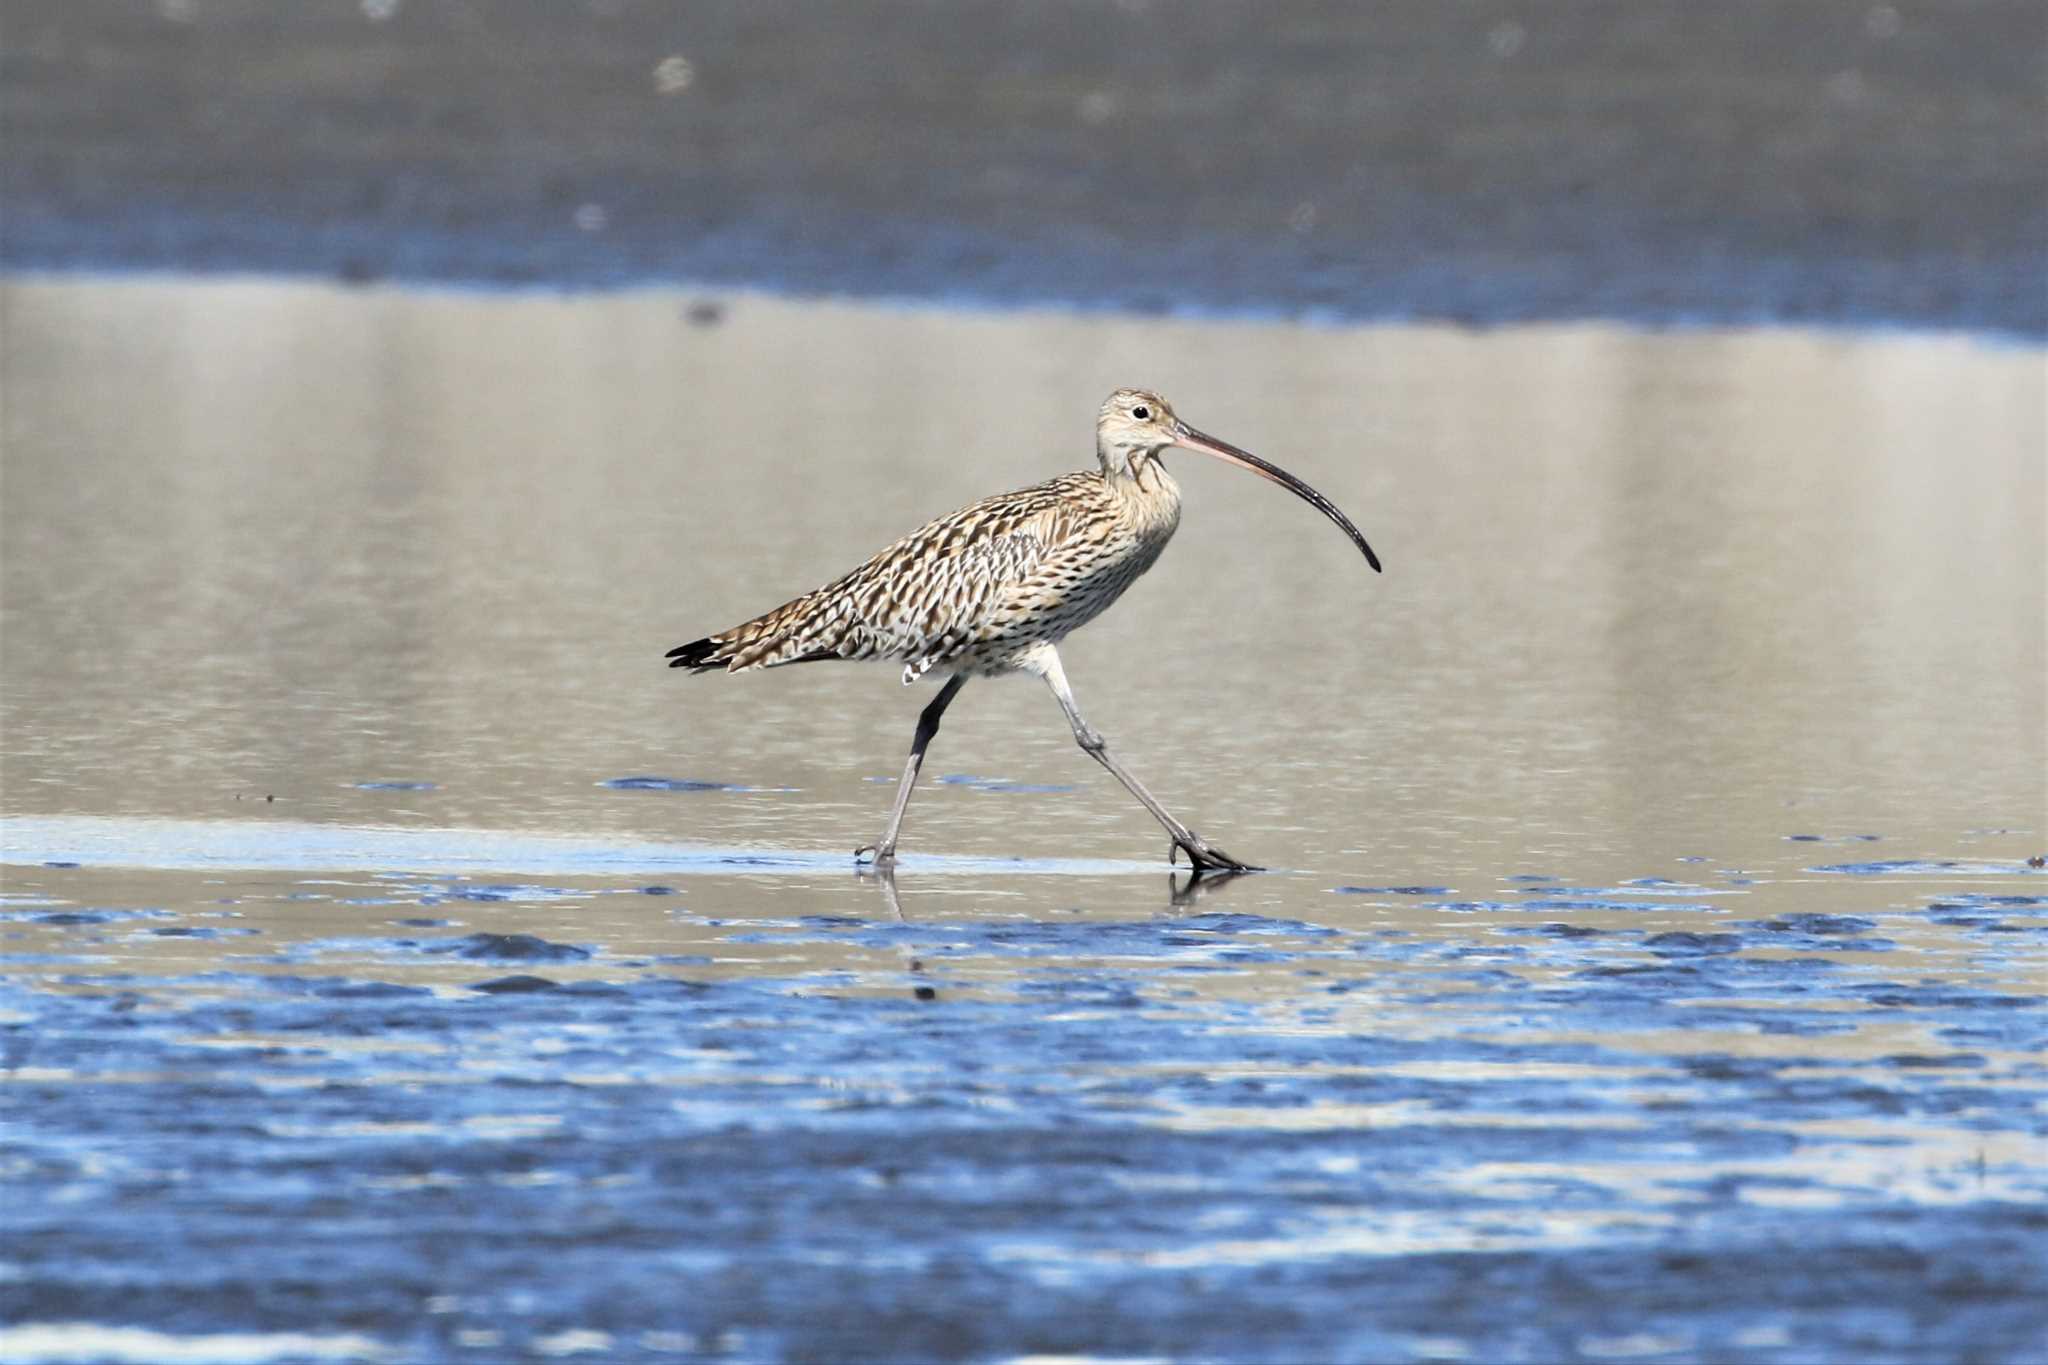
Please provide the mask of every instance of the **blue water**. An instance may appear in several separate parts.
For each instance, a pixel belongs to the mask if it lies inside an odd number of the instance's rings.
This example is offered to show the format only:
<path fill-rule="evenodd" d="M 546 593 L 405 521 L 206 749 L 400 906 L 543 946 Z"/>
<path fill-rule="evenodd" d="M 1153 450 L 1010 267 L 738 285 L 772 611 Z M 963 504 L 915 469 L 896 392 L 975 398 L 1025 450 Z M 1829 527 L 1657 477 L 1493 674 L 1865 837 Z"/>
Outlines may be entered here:
<path fill-rule="evenodd" d="M 447 288 L 586 290 L 664 285 L 986 309 L 1033 309 L 1193 318 L 1275 319 L 1327 325 L 1447 321 L 1488 326 L 1596 318 L 1659 327 L 1799 326 L 1856 331 L 1964 330 L 2032 345 L 2048 336 L 2048 292 L 2039 262 L 2021 257 L 1992 262 L 1936 256 L 1903 260 L 1651 250 L 1632 240 L 1625 224 L 1605 227 L 1612 249 L 1570 265 L 1492 263 L 1486 268 L 1383 261 L 1360 245 L 1356 258 L 1316 267 L 1291 247 L 1219 236 L 1127 245 L 1081 236 L 1033 242 L 924 220 L 840 221 L 822 234 L 768 221 L 725 236 L 595 243 L 550 222 L 338 227 L 252 217 L 195 218 L 176 206 L 137 201 L 116 225 L 27 218 L 0 240 L 0 266 L 16 271 L 349 277 L 368 254 L 379 280 Z"/>
<path fill-rule="evenodd" d="M 575 839 L 171 822 L 128 831 L 129 867 L 103 867 L 118 821 L 9 821 L 7 899 L 0 906 L 0 1355 L 51 1359 L 69 1341 L 100 1357 L 530 1359 L 955 1359 L 1047 1354 L 1261 1360 L 2029 1360 L 2048 1338 L 2048 1172 L 2041 1115 L 2048 1100 L 2048 878 L 2015 863 L 1968 861 L 1700 872 L 1698 881 L 1497 878 L 1496 887 L 1366 887 L 1294 874 L 1191 885 L 1157 870 L 932 864 L 887 883 L 796 853 L 723 875 L 705 856 L 623 849 L 632 877 Z M 338 871 L 289 869 L 328 847 Z"/>

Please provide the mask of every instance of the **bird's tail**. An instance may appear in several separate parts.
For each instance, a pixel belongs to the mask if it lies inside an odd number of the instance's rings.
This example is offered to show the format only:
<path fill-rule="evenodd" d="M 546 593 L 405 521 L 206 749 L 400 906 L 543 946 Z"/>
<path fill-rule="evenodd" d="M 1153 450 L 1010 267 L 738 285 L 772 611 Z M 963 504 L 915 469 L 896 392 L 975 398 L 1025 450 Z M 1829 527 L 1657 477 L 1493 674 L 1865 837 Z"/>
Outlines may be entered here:
<path fill-rule="evenodd" d="M 724 654 L 725 636 L 712 636 L 698 639 L 670 650 L 666 655 L 672 668 L 689 668 L 692 672 L 699 673 L 729 667 L 729 657 Z"/>
<path fill-rule="evenodd" d="M 679 646 L 667 652 L 670 667 L 700 673 L 723 669 L 734 672 L 796 663 L 848 657 L 841 649 L 847 641 L 846 632 L 821 619 L 815 594 L 806 595 L 729 630 Z"/>

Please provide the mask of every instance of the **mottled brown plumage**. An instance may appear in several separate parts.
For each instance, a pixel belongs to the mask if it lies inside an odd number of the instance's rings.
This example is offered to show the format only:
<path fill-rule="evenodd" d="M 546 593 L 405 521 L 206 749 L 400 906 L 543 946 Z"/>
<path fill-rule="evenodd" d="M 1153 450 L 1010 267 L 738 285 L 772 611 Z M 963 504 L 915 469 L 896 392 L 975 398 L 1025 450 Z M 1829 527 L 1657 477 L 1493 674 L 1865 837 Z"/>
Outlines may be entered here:
<path fill-rule="evenodd" d="M 1029 667 L 1024 657 L 1037 643 L 1055 643 L 1102 611 L 1154 562 L 1179 522 L 1179 491 L 1163 470 L 1150 467 L 1142 481 L 1084 471 L 988 498 L 927 524 L 844 576 L 763 615 L 678 651 L 676 662 L 700 671 L 719 668 L 736 671 L 827 659 L 880 660 L 901 664 L 906 684 L 930 671 L 995 674 Z"/>
<path fill-rule="evenodd" d="M 889 826 L 875 852 L 879 864 L 891 861 L 907 798 L 940 715 L 968 677 L 1023 671 L 1047 678 L 1082 746 L 1140 798 L 1199 867 L 1246 869 L 1179 823 L 1108 755 L 1105 743 L 1081 720 L 1055 650 L 1064 637 L 1102 612 L 1154 563 L 1179 524 L 1181 492 L 1160 461 L 1164 449 L 1177 446 L 1217 456 L 1282 484 L 1321 509 L 1347 531 L 1377 571 L 1379 564 L 1361 535 L 1328 501 L 1282 470 L 1190 428 L 1153 392 L 1121 388 L 1105 402 L 1098 417 L 1098 470 L 1070 474 L 983 500 L 921 527 L 838 579 L 749 621 L 669 651 L 671 667 L 735 672 L 822 660 L 883 660 L 899 664 L 906 684 L 934 671 L 950 678 L 921 719 Z"/>

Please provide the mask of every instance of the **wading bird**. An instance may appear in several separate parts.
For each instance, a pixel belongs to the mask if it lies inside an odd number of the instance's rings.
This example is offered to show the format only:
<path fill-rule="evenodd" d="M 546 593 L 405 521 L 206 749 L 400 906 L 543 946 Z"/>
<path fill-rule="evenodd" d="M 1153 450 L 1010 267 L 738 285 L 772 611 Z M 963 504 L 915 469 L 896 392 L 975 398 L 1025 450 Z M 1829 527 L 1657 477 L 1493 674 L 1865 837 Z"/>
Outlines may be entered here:
<path fill-rule="evenodd" d="M 886 828 L 877 843 L 854 850 L 886 868 L 894 861 L 902 821 L 927 748 L 949 706 L 970 677 L 1024 672 L 1046 680 L 1082 749 L 1118 779 L 1155 817 L 1171 838 L 1170 860 L 1184 850 L 1196 869 L 1257 870 L 1214 847 L 1173 816 L 1109 753 L 1106 741 L 1083 720 L 1055 648 L 1064 637 L 1102 612 L 1154 563 L 1178 526 L 1182 495 L 1161 461 L 1171 447 L 1207 454 L 1278 483 L 1320 510 L 1346 532 L 1376 572 L 1381 565 L 1358 529 L 1326 498 L 1284 470 L 1190 427 L 1154 392 L 1119 388 L 1101 406 L 1097 426 L 1098 470 L 1074 473 L 978 502 L 927 524 L 839 579 L 736 627 L 669 650 L 670 667 L 733 672 L 823 660 L 878 660 L 901 664 L 905 685 L 931 673 L 948 679 L 920 716 Z"/>

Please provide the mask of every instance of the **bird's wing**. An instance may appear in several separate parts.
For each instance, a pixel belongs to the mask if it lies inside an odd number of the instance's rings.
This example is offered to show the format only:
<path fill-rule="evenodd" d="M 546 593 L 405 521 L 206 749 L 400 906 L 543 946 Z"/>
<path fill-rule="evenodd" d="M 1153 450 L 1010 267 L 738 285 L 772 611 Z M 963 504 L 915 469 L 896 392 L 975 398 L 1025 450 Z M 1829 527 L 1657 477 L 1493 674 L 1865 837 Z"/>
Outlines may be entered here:
<path fill-rule="evenodd" d="M 1081 475 L 1068 477 L 987 499 L 926 524 L 839 579 L 740 626 L 670 653 L 678 667 L 746 669 L 821 659 L 886 659 L 904 662 L 907 681 L 1003 627 L 1019 591 L 1078 532 L 1073 490 L 1090 491 Z"/>
<path fill-rule="evenodd" d="M 1038 526 L 984 538 L 962 549 L 954 558 L 952 574 L 985 589 L 1024 583 L 1045 559 L 1049 547 L 1048 538 Z"/>
<path fill-rule="evenodd" d="M 963 540 L 950 539 L 925 547 L 911 568 L 892 577 L 887 597 L 890 609 L 877 625 L 890 644 L 880 653 L 903 661 L 906 683 L 988 636 L 998 627 L 1005 606 L 1046 560 L 1057 542 L 1052 528 L 1035 519 L 1010 527 L 985 527 Z"/>
<path fill-rule="evenodd" d="M 1093 474 L 1068 476 L 983 499 L 910 534 L 848 576 L 844 596 L 869 648 L 853 658 L 901 660 L 905 682 L 989 642 L 1015 635 L 1050 568 L 1069 552 L 1102 497 L 1102 479 Z"/>

